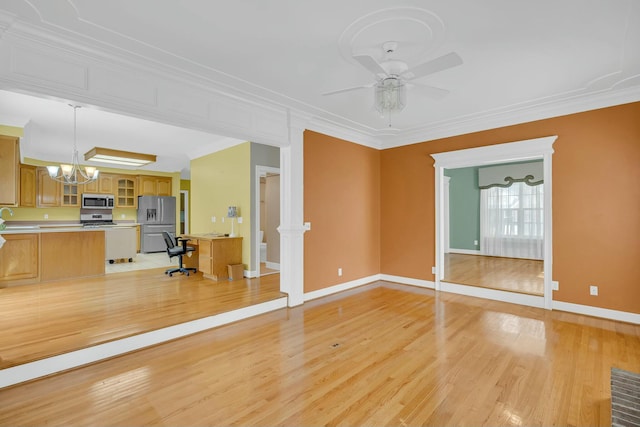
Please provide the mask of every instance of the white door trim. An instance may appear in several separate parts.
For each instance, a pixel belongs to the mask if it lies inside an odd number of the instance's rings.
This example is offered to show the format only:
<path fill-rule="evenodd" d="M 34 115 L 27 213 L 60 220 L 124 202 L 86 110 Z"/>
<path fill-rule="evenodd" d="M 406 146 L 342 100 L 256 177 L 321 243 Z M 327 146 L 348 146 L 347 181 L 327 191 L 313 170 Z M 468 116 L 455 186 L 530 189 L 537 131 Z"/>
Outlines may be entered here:
<path fill-rule="evenodd" d="M 444 274 L 445 230 L 444 169 L 466 167 L 535 159 L 543 159 L 544 169 L 544 300 L 544 306 L 547 310 L 552 308 L 553 295 L 552 286 L 552 262 L 553 258 L 552 249 L 552 175 L 551 158 L 554 151 L 552 146 L 558 136 L 551 136 L 539 138 L 467 149 L 433 154 L 435 171 L 436 247 L 436 259 L 435 290 L 442 290 L 441 283 Z"/>

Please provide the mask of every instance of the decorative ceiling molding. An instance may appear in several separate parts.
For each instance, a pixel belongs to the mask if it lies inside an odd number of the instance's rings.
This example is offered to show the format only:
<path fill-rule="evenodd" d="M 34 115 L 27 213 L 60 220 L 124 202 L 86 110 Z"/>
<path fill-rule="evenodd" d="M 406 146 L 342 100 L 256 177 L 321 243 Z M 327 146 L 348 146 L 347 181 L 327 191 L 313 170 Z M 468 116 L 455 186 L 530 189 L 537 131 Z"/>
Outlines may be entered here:
<path fill-rule="evenodd" d="M 603 108 L 640 101 L 640 85 L 631 88 L 597 93 L 596 94 L 584 93 L 568 98 L 554 100 L 549 102 L 501 109 L 497 111 L 482 112 L 466 117 L 459 117 L 443 123 L 432 124 L 410 130 L 397 135 L 385 137 L 381 143 L 383 149 L 444 138 L 503 127 Z"/>
<path fill-rule="evenodd" d="M 402 59 L 418 63 L 427 59 L 427 54 L 434 51 L 440 47 L 444 41 L 445 25 L 441 18 L 434 13 L 425 9 L 410 7 L 395 7 L 372 12 L 352 22 L 341 35 L 338 42 L 340 53 L 345 60 L 357 66 L 359 65 L 352 57 L 356 54 L 365 54 L 373 56 L 380 62 L 383 54 L 381 47 L 383 43 L 391 41 L 398 42 L 398 47 L 392 55 L 401 55 Z"/>
<path fill-rule="evenodd" d="M 0 65 L 0 88 L 44 95 L 94 105 L 110 111 L 244 140 L 252 140 L 280 146 L 287 143 L 288 115 L 295 113 L 308 118 L 309 129 L 378 149 L 388 148 L 521 123 L 640 100 L 640 88 L 637 75 L 616 75 L 602 81 L 603 90 L 595 93 L 580 91 L 454 118 L 404 130 L 369 127 L 227 74 L 194 63 L 166 52 L 158 52 L 156 57 L 146 56 L 83 36 L 71 37 L 72 33 L 53 26 L 38 26 L 21 21 L 10 13 L 0 12 L 0 54 L 12 60 Z M 370 14 L 356 21 L 343 33 L 344 45 L 353 50 L 354 29 L 362 30 L 387 18 L 398 19 L 407 18 L 397 8 Z M 445 27 L 437 16 L 422 9 L 422 20 L 417 20 L 434 39 L 425 52 L 439 45 Z M 157 59 L 170 54 L 172 60 L 165 63 Z M 28 66 L 38 60 L 42 68 Z"/>

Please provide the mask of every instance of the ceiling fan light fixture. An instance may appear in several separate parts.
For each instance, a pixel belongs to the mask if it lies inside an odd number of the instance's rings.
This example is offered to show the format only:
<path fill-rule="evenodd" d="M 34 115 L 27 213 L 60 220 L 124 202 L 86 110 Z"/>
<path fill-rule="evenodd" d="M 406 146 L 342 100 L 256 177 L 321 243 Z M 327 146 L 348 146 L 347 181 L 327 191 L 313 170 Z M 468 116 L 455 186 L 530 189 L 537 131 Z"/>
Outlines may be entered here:
<path fill-rule="evenodd" d="M 393 112 L 398 112 L 403 110 L 406 104 L 406 86 L 404 82 L 397 77 L 392 76 L 379 81 L 375 86 L 375 107 L 378 112 L 382 114 Z"/>

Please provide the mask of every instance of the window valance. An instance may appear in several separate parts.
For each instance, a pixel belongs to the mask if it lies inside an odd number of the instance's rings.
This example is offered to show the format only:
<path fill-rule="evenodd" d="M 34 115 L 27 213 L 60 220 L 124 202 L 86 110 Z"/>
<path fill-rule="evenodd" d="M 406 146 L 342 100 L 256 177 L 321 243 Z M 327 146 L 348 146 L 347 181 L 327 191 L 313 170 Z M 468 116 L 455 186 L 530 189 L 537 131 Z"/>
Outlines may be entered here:
<path fill-rule="evenodd" d="M 510 186 L 515 182 L 523 182 L 531 186 L 538 185 L 543 183 L 543 161 L 532 162 L 492 166 L 479 168 L 478 173 L 478 184 L 480 189 L 486 189 L 494 187 L 501 187 L 505 188 Z"/>

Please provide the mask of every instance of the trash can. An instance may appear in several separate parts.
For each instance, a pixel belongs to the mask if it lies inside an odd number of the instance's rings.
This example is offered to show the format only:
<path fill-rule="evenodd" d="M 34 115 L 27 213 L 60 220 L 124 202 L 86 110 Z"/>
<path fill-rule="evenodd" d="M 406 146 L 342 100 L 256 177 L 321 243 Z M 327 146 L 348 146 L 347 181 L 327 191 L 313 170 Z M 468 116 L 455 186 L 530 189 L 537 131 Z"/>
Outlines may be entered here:
<path fill-rule="evenodd" d="M 229 280 L 238 280 L 243 278 L 244 268 L 243 264 L 236 264 L 232 265 L 228 265 L 228 272 Z"/>

